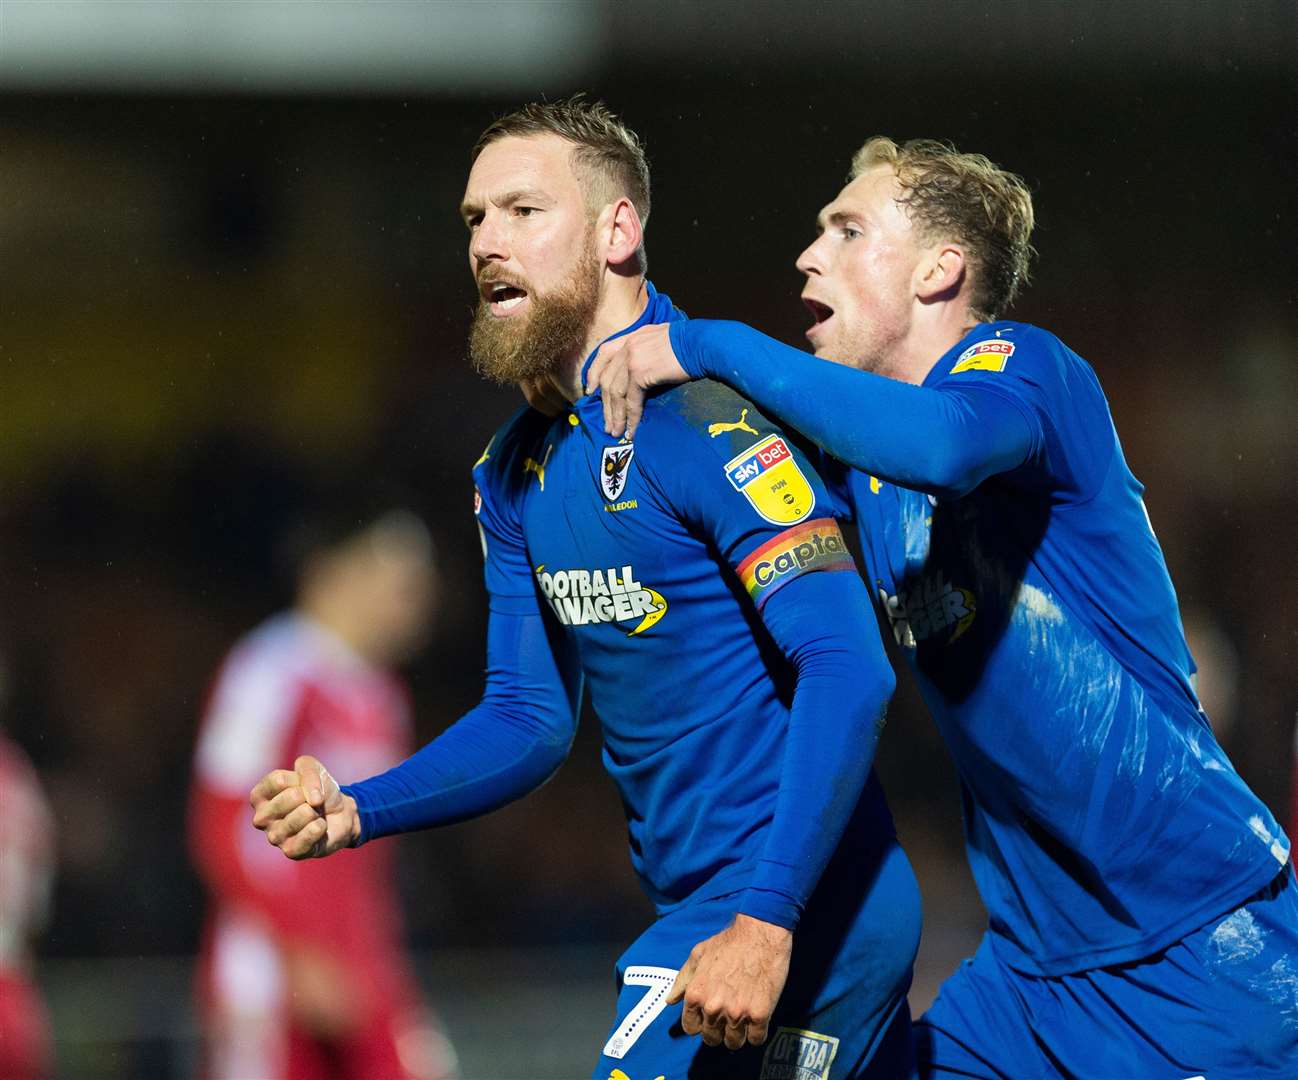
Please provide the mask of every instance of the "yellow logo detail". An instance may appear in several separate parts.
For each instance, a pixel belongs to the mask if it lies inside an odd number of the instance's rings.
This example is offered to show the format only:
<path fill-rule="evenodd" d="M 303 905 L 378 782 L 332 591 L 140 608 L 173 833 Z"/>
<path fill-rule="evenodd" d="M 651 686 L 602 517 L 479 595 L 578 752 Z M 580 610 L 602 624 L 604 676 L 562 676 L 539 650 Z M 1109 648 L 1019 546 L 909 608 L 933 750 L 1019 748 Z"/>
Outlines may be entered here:
<path fill-rule="evenodd" d="M 624 1072 L 618 1068 L 614 1068 L 609 1076 L 608 1080 L 631 1080 L 631 1078 Z M 665 1075 L 660 1075 L 654 1079 L 657 1080 L 665 1080 Z"/>
<path fill-rule="evenodd" d="M 529 457 L 524 459 L 524 473 L 531 472 L 535 473 L 538 479 L 541 491 L 544 491 L 545 481 L 545 468 L 552 451 L 554 445 L 550 444 L 546 449 L 545 455 L 540 463 Z"/>
<path fill-rule="evenodd" d="M 653 603 L 655 607 L 646 614 L 643 619 L 627 636 L 634 636 L 654 626 L 667 612 L 668 604 L 664 597 L 654 589 L 645 589 Z"/>
<path fill-rule="evenodd" d="M 758 436 L 758 431 L 746 423 L 746 419 L 749 409 L 744 407 L 737 422 L 718 422 L 710 424 L 707 430 L 710 437 L 714 438 L 723 433 L 734 431 L 744 431 Z"/>
<path fill-rule="evenodd" d="M 495 440 L 494 434 L 482 454 L 473 465 L 474 468 L 488 460 L 490 456 L 490 452 Z"/>
<path fill-rule="evenodd" d="M 974 620 L 977 608 L 976 599 L 974 595 L 970 590 L 963 588 L 958 589 L 964 601 L 965 614 L 961 616 L 948 643 L 953 643 L 967 631 Z"/>
<path fill-rule="evenodd" d="M 881 489 L 881 481 L 876 477 L 869 474 L 870 488 L 871 493 L 876 495 L 880 493 Z"/>

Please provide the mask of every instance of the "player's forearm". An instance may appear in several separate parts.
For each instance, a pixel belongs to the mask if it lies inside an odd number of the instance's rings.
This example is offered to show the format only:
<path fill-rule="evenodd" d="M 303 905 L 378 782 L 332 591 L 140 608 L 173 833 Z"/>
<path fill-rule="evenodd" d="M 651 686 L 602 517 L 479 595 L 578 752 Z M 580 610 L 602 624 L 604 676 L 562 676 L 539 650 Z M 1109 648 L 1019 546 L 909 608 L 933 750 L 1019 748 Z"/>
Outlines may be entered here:
<path fill-rule="evenodd" d="M 382 836 L 450 824 L 484 814 L 525 795 L 546 781 L 562 763 L 568 751 L 571 738 L 534 711 L 516 713 L 485 701 L 432 742 L 388 772 L 342 789 L 356 801 L 361 823 L 361 839 L 365 841 Z"/>
<path fill-rule="evenodd" d="M 797 667 L 797 683 L 791 713 L 775 813 L 753 881 L 741 900 L 740 912 L 793 930 L 805 905 L 844 834 L 865 788 L 886 706 L 896 682 L 882 650 L 866 590 L 854 575 L 816 573 L 795 581 L 770 598 L 762 614 L 769 630 Z"/>
<path fill-rule="evenodd" d="M 480 704 L 410 758 L 381 775 L 343 788 L 356 802 L 360 816 L 362 840 L 457 822 L 484 814 L 522 796 L 544 783 L 565 760 L 575 731 L 580 682 L 560 672 L 540 615 L 512 616 L 493 612 L 489 630 L 487 690 Z"/>
<path fill-rule="evenodd" d="M 1032 449 L 1032 437 L 1026 421 L 1015 407 L 993 395 L 927 389 L 819 359 L 739 323 L 696 319 L 671 325 L 671 344 L 680 363 L 692 377 L 709 377 L 727 383 L 763 410 L 795 428 L 843 462 L 885 480 L 936 495 L 958 496 L 972 489 L 988 477 L 1021 466 Z"/>

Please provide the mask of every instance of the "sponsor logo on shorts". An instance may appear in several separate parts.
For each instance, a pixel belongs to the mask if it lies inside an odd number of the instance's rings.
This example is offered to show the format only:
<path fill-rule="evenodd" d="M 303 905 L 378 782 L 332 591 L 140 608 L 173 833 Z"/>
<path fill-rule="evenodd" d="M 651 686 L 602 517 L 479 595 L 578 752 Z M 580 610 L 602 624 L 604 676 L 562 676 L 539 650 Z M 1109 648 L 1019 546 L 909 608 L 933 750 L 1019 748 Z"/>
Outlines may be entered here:
<path fill-rule="evenodd" d="M 660 593 L 641 584 L 635 577 L 632 566 L 623 566 L 620 572 L 614 568 L 590 570 L 586 569 L 562 569 L 550 571 L 543 565 L 536 568 L 536 578 L 543 594 L 564 626 L 582 626 L 605 623 L 635 624 L 628 631 L 628 636 L 639 634 L 656 624 L 667 613 L 668 603 Z"/>
<path fill-rule="evenodd" d="M 794 524 L 808 517 L 815 505 L 814 492 L 799 467 L 783 437 L 772 433 L 729 461 L 724 469 L 735 491 L 742 492 L 762 518 L 774 524 Z"/>
<path fill-rule="evenodd" d="M 838 1038 L 796 1028 L 779 1027 L 771 1038 L 763 1060 L 759 1080 L 829 1080 L 831 1067 L 839 1045 Z"/>
<path fill-rule="evenodd" d="M 603 448 L 599 481 L 601 490 L 607 500 L 616 501 L 622 493 L 627 483 L 631 461 L 634 454 L 634 444 L 620 444 Z"/>
<path fill-rule="evenodd" d="M 950 373 L 953 374 L 973 370 L 1000 372 L 1004 371 L 1008 360 L 1016 350 L 1013 342 L 998 339 L 979 342 L 962 351 Z"/>
<path fill-rule="evenodd" d="M 977 609 L 976 598 L 970 590 L 952 585 L 939 574 L 924 579 L 910 590 L 891 597 L 883 588 L 879 588 L 879 596 L 897 644 L 906 648 L 916 648 L 920 642 L 945 635 L 944 644 L 952 644 L 964 634 L 975 619 Z"/>
<path fill-rule="evenodd" d="M 810 521 L 780 533 L 751 553 L 736 569 L 741 582 L 758 607 L 780 586 L 806 573 L 817 571 L 855 570 L 855 564 L 842 536 L 837 521 L 832 518 L 822 518 Z"/>

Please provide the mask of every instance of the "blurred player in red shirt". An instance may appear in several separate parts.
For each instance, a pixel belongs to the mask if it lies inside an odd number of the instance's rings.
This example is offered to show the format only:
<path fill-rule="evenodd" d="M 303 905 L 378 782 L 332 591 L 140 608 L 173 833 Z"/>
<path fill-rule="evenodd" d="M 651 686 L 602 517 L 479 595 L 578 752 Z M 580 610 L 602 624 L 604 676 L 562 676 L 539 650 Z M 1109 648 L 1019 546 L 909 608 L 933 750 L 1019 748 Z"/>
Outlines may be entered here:
<path fill-rule="evenodd" d="M 32 959 L 31 942 L 47 918 L 55 861 L 53 817 L 35 771 L 23 750 L 0 730 L 0 1076 L 8 1080 L 35 1080 L 53 1075 L 52 1045 L 47 1014 L 31 976 Z"/>
<path fill-rule="evenodd" d="M 367 518 L 331 510 L 316 514 L 294 533 L 288 560 L 296 573 L 296 605 L 259 626 L 234 646 L 217 675 L 199 737 L 190 810 L 191 853 L 212 898 L 200 966 L 199 1010 L 207 1040 L 207 1080 L 441 1080 L 454 1074 L 454 1055 L 422 1003 L 405 955 L 389 850 L 377 844 L 333 861 L 287 861 L 248 824 L 248 791 L 270 760 L 292 760 L 309 746 L 356 779 L 381 771 L 411 753 L 407 690 L 388 667 L 406 658 L 425 636 L 435 582 L 431 542 L 422 521 L 404 510 L 390 510 Z"/>

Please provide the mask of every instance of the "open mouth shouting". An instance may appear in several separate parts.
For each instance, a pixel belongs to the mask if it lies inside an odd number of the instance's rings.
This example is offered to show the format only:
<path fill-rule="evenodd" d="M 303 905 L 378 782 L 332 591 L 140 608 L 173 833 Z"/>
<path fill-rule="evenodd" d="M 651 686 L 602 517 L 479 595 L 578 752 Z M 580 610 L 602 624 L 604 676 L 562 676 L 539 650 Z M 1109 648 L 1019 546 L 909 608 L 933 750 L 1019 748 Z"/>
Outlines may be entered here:
<path fill-rule="evenodd" d="M 812 326 L 805 333 L 805 337 L 814 342 L 815 338 L 832 318 L 834 314 L 833 309 L 828 305 L 811 297 L 803 295 L 802 301 L 815 320 Z"/>
<path fill-rule="evenodd" d="M 483 297 L 494 317 L 508 317 L 517 311 L 528 297 L 527 290 L 508 282 L 496 280 L 494 281 L 483 281 L 480 286 Z"/>

